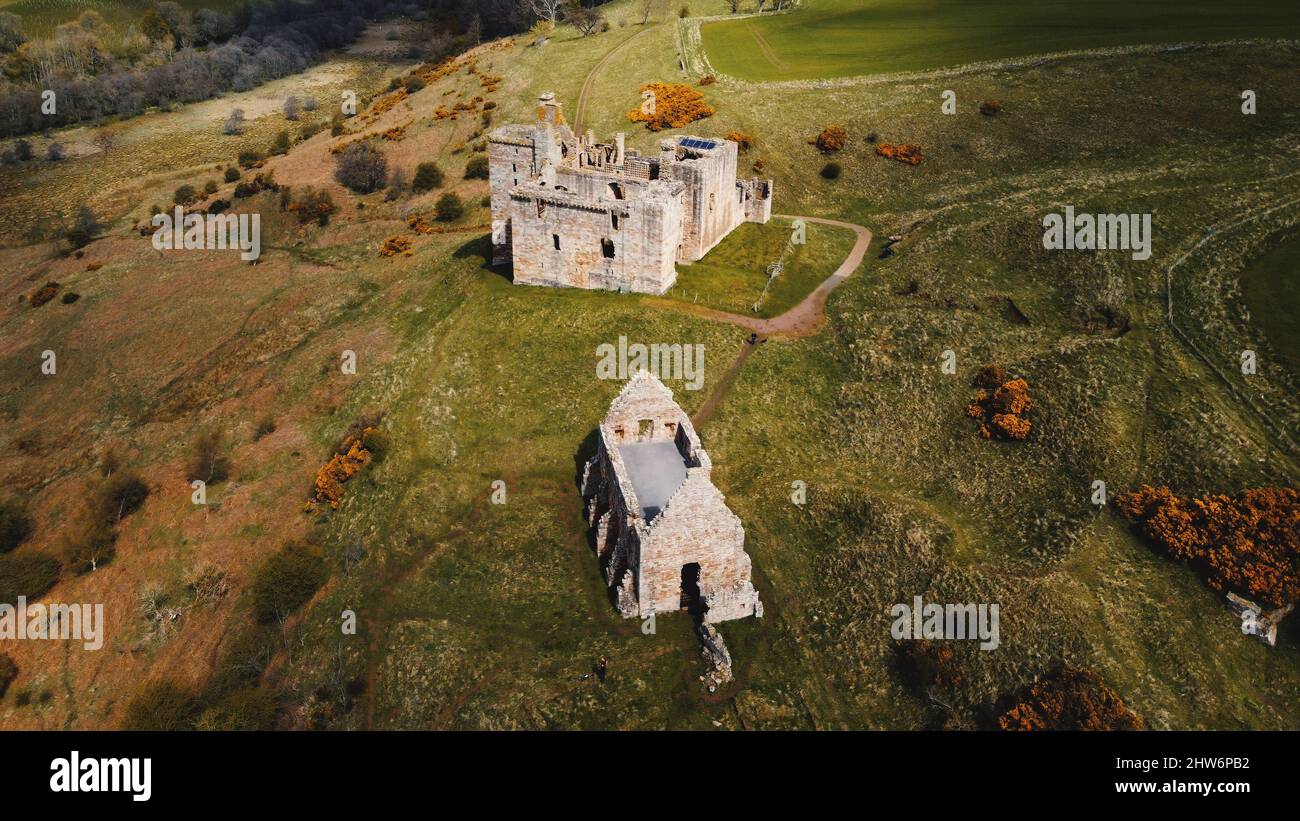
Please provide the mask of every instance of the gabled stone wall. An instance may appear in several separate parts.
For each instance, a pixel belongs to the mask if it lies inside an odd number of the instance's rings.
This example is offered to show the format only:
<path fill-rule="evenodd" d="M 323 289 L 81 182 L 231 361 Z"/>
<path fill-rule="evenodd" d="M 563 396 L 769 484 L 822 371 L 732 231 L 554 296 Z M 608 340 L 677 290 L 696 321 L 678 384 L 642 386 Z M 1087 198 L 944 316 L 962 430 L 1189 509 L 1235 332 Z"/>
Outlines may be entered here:
<path fill-rule="evenodd" d="M 697 582 L 703 622 L 709 623 L 762 614 L 762 604 L 751 580 L 751 561 L 744 549 L 744 527 L 711 480 L 711 462 L 687 416 L 673 400 L 671 391 L 654 376 L 642 370 L 625 386 L 601 424 L 597 454 L 585 466 L 581 489 L 587 501 L 588 521 L 595 529 L 596 550 L 608 584 L 615 592 L 618 609 L 626 618 L 681 610 L 683 591 L 683 569 L 698 564 Z M 619 445 L 639 441 L 672 441 L 686 466 L 686 477 L 660 512 L 647 522 L 619 451 Z"/>

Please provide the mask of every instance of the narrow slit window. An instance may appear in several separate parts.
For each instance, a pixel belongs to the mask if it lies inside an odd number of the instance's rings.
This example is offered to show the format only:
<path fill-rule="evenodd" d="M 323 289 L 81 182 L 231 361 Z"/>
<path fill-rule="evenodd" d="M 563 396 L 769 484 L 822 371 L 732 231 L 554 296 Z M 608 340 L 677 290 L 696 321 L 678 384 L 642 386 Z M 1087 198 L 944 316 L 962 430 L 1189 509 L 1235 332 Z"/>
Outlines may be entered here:
<path fill-rule="evenodd" d="M 560 238 L 558 234 L 553 234 L 553 245 L 555 250 L 561 250 Z"/>

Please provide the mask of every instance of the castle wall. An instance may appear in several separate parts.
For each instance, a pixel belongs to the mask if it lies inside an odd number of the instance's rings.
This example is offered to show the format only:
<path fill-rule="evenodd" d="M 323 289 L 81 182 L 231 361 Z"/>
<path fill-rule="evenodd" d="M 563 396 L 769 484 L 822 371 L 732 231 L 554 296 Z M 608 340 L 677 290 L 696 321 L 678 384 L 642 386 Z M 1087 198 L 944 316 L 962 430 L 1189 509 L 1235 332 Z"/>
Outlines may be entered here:
<path fill-rule="evenodd" d="M 643 201 L 587 200 L 574 196 L 559 196 L 530 187 L 511 196 L 508 216 L 513 246 L 514 281 L 519 284 L 627 290 L 642 293 L 664 293 L 676 280 L 673 249 L 678 245 L 681 199 L 668 197 Z"/>
<path fill-rule="evenodd" d="M 489 135 L 488 152 L 494 264 L 513 263 L 515 283 L 524 284 L 609 289 L 662 294 L 676 282 L 675 261 L 698 261 L 742 221 L 767 222 L 771 212 L 771 180 L 736 181 L 738 145 L 725 139 L 708 142 L 674 139 L 661 141 L 659 158 L 645 157 L 624 147 L 621 133 L 613 145 L 596 143 L 590 134 L 579 139 L 565 123 L 553 94 L 540 95 L 537 122 L 531 125 L 505 125 Z"/>
<path fill-rule="evenodd" d="M 743 220 L 743 204 L 740 191 L 736 185 L 737 145 L 729 141 L 718 141 L 717 147 L 701 156 L 677 159 L 670 165 L 673 178 L 686 184 L 683 239 L 677 259 L 686 262 L 698 261 Z"/>
<path fill-rule="evenodd" d="M 510 193 L 514 187 L 527 180 L 534 172 L 536 164 L 535 150 L 530 129 L 517 128 L 516 133 L 504 132 L 489 141 L 488 149 L 492 228 L 493 264 L 509 263 L 511 259 L 512 234 L 509 223 Z"/>
<path fill-rule="evenodd" d="M 680 608 L 683 566 L 694 563 L 699 565 L 698 585 L 701 597 L 706 600 L 716 592 L 750 582 L 751 562 L 744 550 L 744 531 L 740 521 L 722 502 L 722 497 L 701 467 L 689 470 L 687 480 L 672 498 L 668 508 L 641 539 L 637 583 L 641 612 L 672 613 Z"/>

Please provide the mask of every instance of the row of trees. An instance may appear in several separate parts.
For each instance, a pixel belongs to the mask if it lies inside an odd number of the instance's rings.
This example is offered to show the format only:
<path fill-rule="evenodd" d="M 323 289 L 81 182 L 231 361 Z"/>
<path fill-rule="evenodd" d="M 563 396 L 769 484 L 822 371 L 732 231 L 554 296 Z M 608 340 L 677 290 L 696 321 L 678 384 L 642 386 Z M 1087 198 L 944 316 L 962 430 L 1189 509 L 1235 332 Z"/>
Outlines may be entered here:
<path fill-rule="evenodd" d="M 523 0 L 347 0 L 261 0 L 226 13 L 205 9 L 191 14 L 172 1 L 155 3 L 125 34 L 118 34 L 96 12 L 84 12 L 77 21 L 60 26 L 53 37 L 39 41 L 28 40 L 16 15 L 0 13 L 0 49 L 7 85 L 0 85 L 0 136 L 10 136 L 142 113 L 146 108 L 207 100 L 228 91 L 246 91 L 262 83 L 300 71 L 321 59 L 323 52 L 351 44 L 365 28 L 366 21 L 401 14 L 436 23 L 449 31 L 475 31 L 477 36 L 493 37 L 520 30 L 532 22 Z M 54 111 L 43 105 L 46 91 L 54 91 Z"/>

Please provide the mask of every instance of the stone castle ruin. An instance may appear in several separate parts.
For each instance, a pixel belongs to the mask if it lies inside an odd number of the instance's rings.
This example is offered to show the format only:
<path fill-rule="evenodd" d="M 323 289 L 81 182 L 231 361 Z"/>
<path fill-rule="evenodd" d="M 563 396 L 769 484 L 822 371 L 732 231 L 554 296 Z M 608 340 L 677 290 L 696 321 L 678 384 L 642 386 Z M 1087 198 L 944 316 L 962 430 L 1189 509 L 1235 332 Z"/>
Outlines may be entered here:
<path fill-rule="evenodd" d="M 577 137 L 566 123 L 553 93 L 540 96 L 537 121 L 531 125 L 506 125 L 491 132 L 488 143 L 494 264 L 512 262 L 515 284 L 562 286 L 662 294 L 676 282 L 675 262 L 696 262 L 743 221 L 766 223 L 771 217 L 772 180 L 737 180 L 737 144 L 727 140 L 680 136 L 660 140 L 658 156 L 645 156 L 624 146 L 625 134 L 618 133 L 613 144 L 597 143 L 591 132 Z"/>
<path fill-rule="evenodd" d="M 675 402 L 671 390 L 648 371 L 639 371 L 623 388 L 600 425 L 598 452 L 585 466 L 582 484 L 589 522 L 595 530 L 596 551 L 620 613 L 627 618 L 686 610 L 706 624 L 763 614 L 762 604 L 751 582 L 751 560 L 744 548 L 744 528 L 711 480 L 711 462 L 689 418 Z"/>

